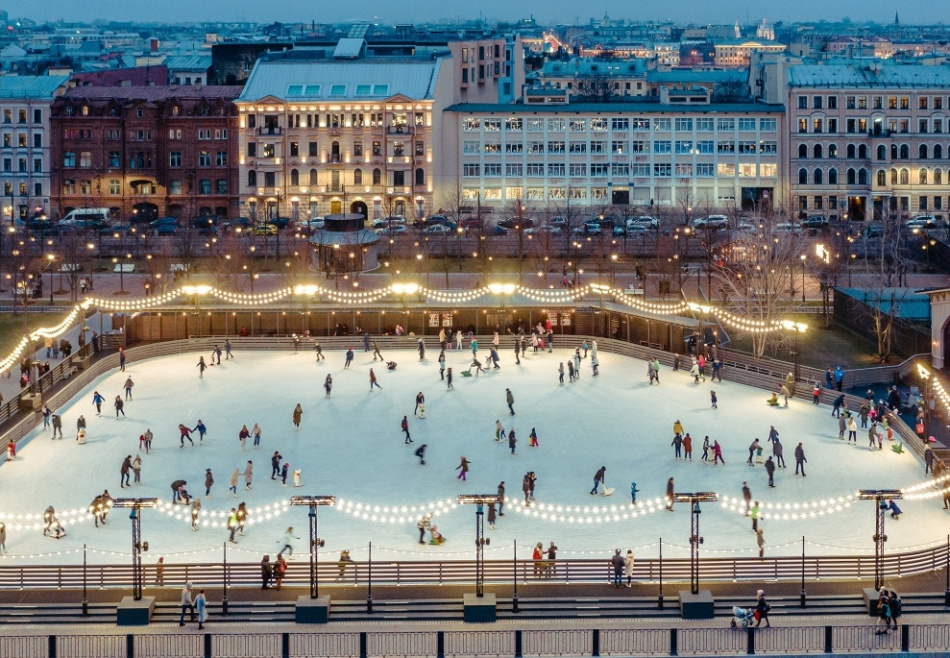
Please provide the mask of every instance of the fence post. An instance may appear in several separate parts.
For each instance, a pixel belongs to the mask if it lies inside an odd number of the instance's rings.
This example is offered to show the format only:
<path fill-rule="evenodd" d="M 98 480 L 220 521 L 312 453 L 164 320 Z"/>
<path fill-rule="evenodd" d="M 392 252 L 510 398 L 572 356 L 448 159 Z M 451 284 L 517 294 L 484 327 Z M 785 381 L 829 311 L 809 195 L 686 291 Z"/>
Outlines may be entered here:
<path fill-rule="evenodd" d="M 600 654 L 600 629 L 593 629 L 592 632 L 592 654 L 591 654 L 593 658 L 599 658 Z"/>
<path fill-rule="evenodd" d="M 833 626 L 825 626 L 825 640 L 824 653 L 833 653 Z"/>
<path fill-rule="evenodd" d="M 522 658 L 523 654 L 522 639 L 522 630 L 515 630 L 515 645 L 514 658 Z"/>
<path fill-rule="evenodd" d="M 747 648 L 746 652 L 749 656 L 755 654 L 755 635 L 756 631 L 755 627 L 751 626 L 746 629 L 747 635 Z"/>
<path fill-rule="evenodd" d="M 290 658 L 290 636 L 288 632 L 281 633 L 281 644 L 282 658 Z"/>
<path fill-rule="evenodd" d="M 364 631 L 359 633 L 359 658 L 367 658 L 367 632 Z"/>
<path fill-rule="evenodd" d="M 678 629 L 674 628 L 670 628 L 670 643 L 669 650 L 670 656 L 678 656 Z"/>
<path fill-rule="evenodd" d="M 135 652 L 134 639 L 134 635 L 130 633 L 126 635 L 126 658 L 134 658 Z"/>
<path fill-rule="evenodd" d="M 203 645 L 204 645 L 204 658 L 212 658 L 213 654 L 212 645 L 212 641 L 213 635 L 210 633 L 205 633 Z"/>
<path fill-rule="evenodd" d="M 57 636 L 53 635 L 48 635 L 48 658 L 57 658 Z"/>
<path fill-rule="evenodd" d="M 437 658 L 444 658 L 445 653 L 444 644 L 444 631 L 437 631 Z"/>
<path fill-rule="evenodd" d="M 901 652 L 909 652 L 910 637 L 910 626 L 907 624 L 903 624 L 901 627 Z"/>

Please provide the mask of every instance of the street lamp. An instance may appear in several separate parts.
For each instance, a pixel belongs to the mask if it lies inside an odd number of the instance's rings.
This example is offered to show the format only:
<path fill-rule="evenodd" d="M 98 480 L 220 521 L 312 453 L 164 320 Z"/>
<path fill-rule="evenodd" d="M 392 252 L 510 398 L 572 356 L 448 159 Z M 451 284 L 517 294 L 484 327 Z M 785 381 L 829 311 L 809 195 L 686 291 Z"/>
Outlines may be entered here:
<path fill-rule="evenodd" d="M 48 264 L 48 268 L 50 276 L 50 297 L 49 302 L 51 306 L 54 304 L 53 293 L 53 267 L 55 260 L 55 255 L 52 253 L 48 253 L 46 256 L 49 262 Z"/>
<path fill-rule="evenodd" d="M 200 300 L 201 296 L 209 293 L 212 289 L 212 287 L 208 285 L 188 285 L 182 287 L 181 290 L 185 295 L 194 296 L 195 300 L 196 314 L 196 328 L 198 332 L 198 337 L 201 338 L 201 317 Z"/>
<path fill-rule="evenodd" d="M 904 498 L 902 491 L 895 489 L 881 490 L 863 489 L 858 491 L 858 500 L 875 500 L 875 512 L 876 516 L 875 533 L 872 538 L 875 543 L 875 590 L 879 590 L 883 585 L 884 544 L 888 540 L 885 531 L 885 516 L 888 506 L 885 501 Z"/>
<path fill-rule="evenodd" d="M 318 548 L 324 546 L 325 542 L 317 536 L 317 506 L 335 505 L 336 501 L 335 496 L 292 496 L 290 502 L 291 506 L 303 506 L 308 507 L 309 527 L 310 567 L 310 599 L 318 599 L 318 585 L 317 568 Z"/>
<path fill-rule="evenodd" d="M 501 497 L 496 494 L 463 494 L 458 496 L 458 504 L 472 504 L 476 506 L 476 595 L 479 599 L 484 597 L 484 547 L 490 544 L 490 538 L 484 538 L 484 505 L 501 503 Z"/>
<path fill-rule="evenodd" d="M 131 508 L 130 517 L 132 524 L 132 556 L 133 578 L 133 598 L 136 602 L 141 600 L 144 575 L 142 564 L 142 552 L 148 552 L 148 541 L 141 541 L 141 510 L 147 508 L 153 508 L 157 506 L 158 498 L 119 498 L 112 502 L 112 508 Z"/>
<path fill-rule="evenodd" d="M 797 323 L 787 320 L 782 321 L 782 326 L 787 330 L 795 332 L 795 341 L 793 350 L 791 352 L 794 358 L 794 377 L 796 381 L 800 379 L 800 368 L 799 361 L 800 357 L 799 342 L 799 335 L 804 333 L 808 330 L 808 325 L 803 323 Z"/>
<path fill-rule="evenodd" d="M 805 277 L 806 273 L 805 269 L 806 265 L 806 255 L 801 253 L 800 257 L 802 265 L 802 300 L 803 306 L 806 302 L 805 291 Z"/>
<path fill-rule="evenodd" d="M 700 502 L 718 502 L 718 494 L 714 492 L 698 492 L 696 493 L 673 493 L 672 502 L 685 502 L 690 504 L 691 514 L 691 534 L 689 540 L 691 548 L 690 564 L 691 594 L 699 594 L 699 547 L 703 542 L 703 538 L 700 534 Z"/>

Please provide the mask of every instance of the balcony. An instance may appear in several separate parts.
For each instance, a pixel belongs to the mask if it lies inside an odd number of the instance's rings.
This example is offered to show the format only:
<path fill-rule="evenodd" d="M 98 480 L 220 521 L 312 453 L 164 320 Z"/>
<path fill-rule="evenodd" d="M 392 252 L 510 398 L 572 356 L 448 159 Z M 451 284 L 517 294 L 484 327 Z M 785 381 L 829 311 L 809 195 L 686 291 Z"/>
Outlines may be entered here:
<path fill-rule="evenodd" d="M 256 135 L 282 135 L 282 128 L 278 126 L 273 127 L 261 127 L 257 128 Z"/>

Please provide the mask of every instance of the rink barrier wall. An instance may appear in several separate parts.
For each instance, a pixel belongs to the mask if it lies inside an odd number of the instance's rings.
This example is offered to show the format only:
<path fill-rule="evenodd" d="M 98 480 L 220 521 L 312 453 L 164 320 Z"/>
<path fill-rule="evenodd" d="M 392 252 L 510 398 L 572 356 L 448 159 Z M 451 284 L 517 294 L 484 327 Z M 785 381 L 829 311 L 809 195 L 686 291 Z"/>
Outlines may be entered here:
<path fill-rule="evenodd" d="M 0 636 L 0 655 L 21 658 L 179 658 L 184 655 L 205 658 L 305 658 L 313 655 L 331 658 L 499 658 L 596 657 L 750 655 L 819 654 L 850 657 L 888 655 L 945 656 L 950 640 L 950 624 L 903 624 L 894 632 L 876 636 L 876 624 L 860 625 L 773 626 L 769 629 L 676 627 L 652 628 L 593 628 L 554 630 L 543 628 L 503 628 L 498 630 L 473 627 L 462 630 L 432 630 L 404 631 L 344 630 L 332 632 L 250 632 L 220 633 L 190 630 L 178 633 L 151 631 L 123 634 L 104 633 L 75 635 L 65 634 Z"/>

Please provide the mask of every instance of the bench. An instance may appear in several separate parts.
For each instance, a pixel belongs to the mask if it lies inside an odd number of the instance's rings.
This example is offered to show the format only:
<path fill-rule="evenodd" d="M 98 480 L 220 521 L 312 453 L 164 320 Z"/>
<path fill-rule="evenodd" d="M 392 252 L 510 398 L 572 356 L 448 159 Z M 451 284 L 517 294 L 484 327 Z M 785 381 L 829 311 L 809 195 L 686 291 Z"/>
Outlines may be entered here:
<path fill-rule="evenodd" d="M 74 263 L 68 263 L 64 264 L 59 268 L 60 272 L 66 273 L 75 272 L 81 272 L 81 265 Z"/>
<path fill-rule="evenodd" d="M 623 290 L 623 292 L 626 295 L 636 296 L 637 295 L 641 296 L 644 295 L 644 289 L 635 287 L 629 287 Z"/>
<path fill-rule="evenodd" d="M 172 272 L 186 272 L 190 270 L 190 264 L 176 263 L 170 264 L 169 271 Z"/>
<path fill-rule="evenodd" d="M 130 263 L 118 263 L 114 265 L 114 273 L 130 273 L 134 272 L 135 265 Z"/>
<path fill-rule="evenodd" d="M 76 366 L 72 366 L 63 370 L 63 378 L 67 380 L 71 378 L 78 370 Z"/>

